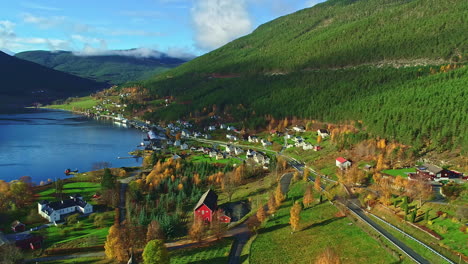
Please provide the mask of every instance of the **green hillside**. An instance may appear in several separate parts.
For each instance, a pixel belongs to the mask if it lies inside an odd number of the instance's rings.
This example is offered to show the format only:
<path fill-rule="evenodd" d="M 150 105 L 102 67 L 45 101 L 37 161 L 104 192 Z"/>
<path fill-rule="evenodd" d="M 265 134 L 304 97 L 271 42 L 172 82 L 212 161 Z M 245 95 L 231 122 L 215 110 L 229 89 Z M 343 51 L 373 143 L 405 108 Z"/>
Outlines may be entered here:
<path fill-rule="evenodd" d="M 133 81 L 147 79 L 167 70 L 180 65 L 187 61 L 182 59 L 174 58 L 164 55 L 159 58 L 139 58 L 128 56 L 109 55 L 103 56 L 77 56 L 71 52 L 63 51 L 56 52 L 42 51 L 28 51 L 15 54 L 18 58 L 34 62 L 53 69 L 65 72 L 86 78 L 108 83 L 113 84 L 120 84 L 129 81 Z"/>
<path fill-rule="evenodd" d="M 179 103 L 148 113 L 146 117 L 156 119 L 172 119 L 216 105 L 222 110 L 227 111 L 250 126 L 262 124 L 264 115 L 271 114 L 276 118 L 293 117 L 316 119 L 329 122 L 363 121 L 363 125 L 371 135 L 395 139 L 414 146 L 419 149 L 427 144 L 439 150 L 450 148 L 468 147 L 466 135 L 468 131 L 468 106 L 464 101 L 468 81 L 466 64 L 468 41 L 466 37 L 468 26 L 466 13 L 468 2 L 460 0 L 331 0 L 322 4 L 277 19 L 261 26 L 252 33 L 151 80 L 139 83 L 143 87 L 147 88 L 156 100 L 157 96 L 174 95 Z"/>
<path fill-rule="evenodd" d="M 1 81 L 0 90 L 0 107 L 16 107 L 28 105 L 34 102 L 48 103 L 59 98 L 64 98 L 72 96 L 80 96 L 92 93 L 99 89 L 105 88 L 108 85 L 94 81 L 86 79 L 66 73 L 47 68 L 38 64 L 16 58 L 0 51 L 0 77 Z"/>

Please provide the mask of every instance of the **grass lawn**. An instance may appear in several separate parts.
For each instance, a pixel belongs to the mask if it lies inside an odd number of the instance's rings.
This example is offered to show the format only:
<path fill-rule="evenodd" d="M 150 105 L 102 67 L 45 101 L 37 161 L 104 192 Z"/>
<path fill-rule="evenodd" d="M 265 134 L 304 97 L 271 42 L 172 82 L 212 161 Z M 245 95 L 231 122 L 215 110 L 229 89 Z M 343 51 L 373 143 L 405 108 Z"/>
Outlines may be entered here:
<path fill-rule="evenodd" d="M 54 226 L 44 229 L 45 243 L 47 247 L 54 246 L 54 248 L 88 247 L 89 246 L 103 245 L 107 236 L 109 228 L 113 223 L 114 219 L 114 212 L 96 213 L 99 214 L 107 214 L 105 222 L 106 227 L 100 228 L 96 228 L 94 225 L 93 220 L 88 217 L 79 218 L 80 224 L 82 224 L 82 228 L 74 228 L 74 226 L 69 227 L 64 225 Z M 71 241 L 75 241 L 72 243 L 67 243 Z M 62 232 L 67 229 L 66 233 Z"/>
<path fill-rule="evenodd" d="M 84 258 L 79 258 L 63 260 L 52 261 L 42 262 L 40 263 L 47 264 L 86 264 L 91 263 L 106 264 L 115 263 L 114 261 L 106 259 L 107 258 L 101 257 L 82 257 Z"/>
<path fill-rule="evenodd" d="M 70 110 L 68 111 L 82 109 L 87 109 L 91 108 L 99 103 L 99 100 L 97 100 L 89 96 L 85 97 L 79 98 L 75 101 L 67 104 L 55 105 L 50 105 L 46 106 L 46 108 L 55 109 Z"/>
<path fill-rule="evenodd" d="M 64 184 L 63 190 L 64 194 L 73 194 L 78 193 L 82 195 L 85 200 L 89 200 L 95 193 L 101 189 L 101 187 L 99 183 L 87 182 L 74 182 L 72 183 L 68 183 Z M 51 195 L 55 193 L 55 191 L 54 184 L 51 184 L 51 188 L 47 189 L 36 194 L 40 197 L 38 197 L 39 200 L 46 199 L 54 200 L 55 198 Z"/>
<path fill-rule="evenodd" d="M 415 173 L 416 171 L 416 169 L 414 168 L 404 168 L 402 169 L 385 170 L 381 172 L 389 175 L 394 176 L 408 177 L 407 174 L 408 173 Z"/>
<path fill-rule="evenodd" d="M 256 240 L 252 243 L 251 254 L 249 260 L 250 263 L 313 263 L 316 258 L 322 251 L 328 247 L 333 248 L 340 257 L 343 263 L 388 263 L 397 262 L 397 259 L 387 251 L 375 240 L 358 227 L 355 224 L 350 218 L 344 217 L 337 217 L 338 209 L 331 204 L 327 202 L 313 206 L 302 211 L 300 231 L 292 233 L 289 223 L 289 211 L 293 200 L 301 199 L 304 191 L 305 183 L 300 182 L 293 185 L 288 194 L 288 199 L 283 204 L 276 214 L 267 221 L 260 230 Z"/>
<path fill-rule="evenodd" d="M 196 264 L 208 263 L 213 264 L 223 264 L 228 263 L 229 254 L 233 241 L 232 239 L 227 239 L 227 238 L 206 247 L 204 247 L 178 250 L 170 251 L 171 260 L 170 261 L 171 264 L 185 264 L 189 263 Z"/>

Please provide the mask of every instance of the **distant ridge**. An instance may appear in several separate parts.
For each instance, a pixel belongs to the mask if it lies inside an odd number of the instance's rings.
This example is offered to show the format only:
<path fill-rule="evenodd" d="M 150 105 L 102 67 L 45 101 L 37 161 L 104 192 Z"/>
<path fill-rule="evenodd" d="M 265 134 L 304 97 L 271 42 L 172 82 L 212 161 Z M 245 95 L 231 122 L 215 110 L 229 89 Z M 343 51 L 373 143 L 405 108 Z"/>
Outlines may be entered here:
<path fill-rule="evenodd" d="M 106 84 L 83 78 L 66 73 L 54 70 L 29 61 L 22 60 L 13 56 L 0 52 L 0 78 L 1 82 L 0 89 L 0 106 L 4 108 L 7 107 L 15 107 L 26 106 L 36 102 L 41 103 L 48 103 L 56 99 L 69 97 L 86 95 L 108 86 Z"/>
<path fill-rule="evenodd" d="M 151 51 L 150 55 L 157 54 L 157 57 L 153 56 L 139 57 L 129 55 L 136 54 L 136 50 L 109 51 L 100 55 L 98 54 L 82 55 L 67 51 L 39 51 L 28 51 L 15 54 L 16 57 L 22 59 L 37 63 L 50 68 L 76 75 L 81 77 L 111 84 L 119 84 L 130 81 L 135 81 L 150 78 L 160 73 L 185 63 L 188 59 L 183 59 L 171 57 L 165 54 Z"/>

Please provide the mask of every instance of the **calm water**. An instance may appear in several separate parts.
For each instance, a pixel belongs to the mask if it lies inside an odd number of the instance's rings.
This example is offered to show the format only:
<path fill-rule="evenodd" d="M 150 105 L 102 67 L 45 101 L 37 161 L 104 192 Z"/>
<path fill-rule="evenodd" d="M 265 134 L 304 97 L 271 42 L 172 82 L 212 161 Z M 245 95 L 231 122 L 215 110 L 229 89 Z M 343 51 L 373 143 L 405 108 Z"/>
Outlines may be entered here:
<path fill-rule="evenodd" d="M 30 110 L 24 113 L 8 114 L 0 114 L 0 179 L 10 181 L 26 175 L 32 177 L 34 182 L 38 183 L 43 180 L 59 178 L 66 178 L 63 172 L 68 168 L 82 172 L 91 170 L 95 162 L 110 162 L 112 167 L 131 166 L 137 166 L 141 164 L 141 160 L 131 159 L 117 159 L 117 157 L 129 157 L 128 152 L 135 150 L 137 146 L 144 136 L 144 132 L 134 129 L 121 127 L 109 121 L 105 121 L 90 119 L 64 111 L 44 110 Z"/>

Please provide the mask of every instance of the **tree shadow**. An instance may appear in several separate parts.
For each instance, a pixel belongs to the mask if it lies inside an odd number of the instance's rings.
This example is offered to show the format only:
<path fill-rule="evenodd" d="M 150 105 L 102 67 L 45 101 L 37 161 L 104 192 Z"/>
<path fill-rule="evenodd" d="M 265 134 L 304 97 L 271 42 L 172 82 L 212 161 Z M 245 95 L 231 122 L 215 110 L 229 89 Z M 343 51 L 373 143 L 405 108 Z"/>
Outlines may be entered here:
<path fill-rule="evenodd" d="M 329 224 L 333 222 L 342 218 L 344 217 L 335 217 L 325 220 L 322 221 L 317 223 L 314 223 L 302 229 L 302 231 L 303 231 L 319 226 L 324 226 Z"/>
<path fill-rule="evenodd" d="M 280 229 L 284 227 L 289 226 L 289 224 L 287 223 L 282 223 L 284 224 L 279 224 L 265 228 L 260 229 L 258 232 L 259 234 L 266 233 Z"/>

